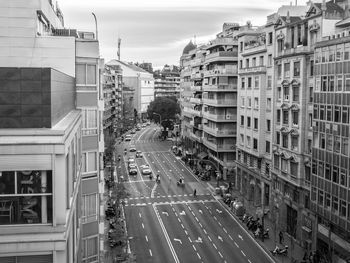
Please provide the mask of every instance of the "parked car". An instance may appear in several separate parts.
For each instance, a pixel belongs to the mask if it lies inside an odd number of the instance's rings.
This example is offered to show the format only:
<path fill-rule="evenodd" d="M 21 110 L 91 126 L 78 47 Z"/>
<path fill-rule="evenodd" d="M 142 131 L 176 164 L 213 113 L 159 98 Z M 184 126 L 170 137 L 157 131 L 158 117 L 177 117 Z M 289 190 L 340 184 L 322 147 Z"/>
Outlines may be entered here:
<path fill-rule="evenodd" d="M 133 130 L 132 129 L 131 134 L 135 134 L 136 132 L 137 131 Z"/>
<path fill-rule="evenodd" d="M 136 152 L 136 150 L 135 146 L 131 146 L 129 150 L 131 152 Z"/>
<path fill-rule="evenodd" d="M 136 154 L 136 158 L 142 158 L 143 156 L 142 152 L 141 151 L 137 151 Z"/>
<path fill-rule="evenodd" d="M 128 160 L 129 165 L 131 163 L 135 163 L 135 159 L 133 157 L 129 157 Z"/>
<path fill-rule="evenodd" d="M 129 174 L 132 175 L 137 175 L 137 169 L 136 168 L 132 168 L 130 169 L 129 170 Z"/>
<path fill-rule="evenodd" d="M 136 169 L 136 164 L 134 163 L 129 163 L 129 169 Z"/>
<path fill-rule="evenodd" d="M 143 167 L 141 171 L 143 175 L 148 175 L 152 174 L 152 172 L 150 168 L 151 167 L 148 167 L 147 165 Z"/>

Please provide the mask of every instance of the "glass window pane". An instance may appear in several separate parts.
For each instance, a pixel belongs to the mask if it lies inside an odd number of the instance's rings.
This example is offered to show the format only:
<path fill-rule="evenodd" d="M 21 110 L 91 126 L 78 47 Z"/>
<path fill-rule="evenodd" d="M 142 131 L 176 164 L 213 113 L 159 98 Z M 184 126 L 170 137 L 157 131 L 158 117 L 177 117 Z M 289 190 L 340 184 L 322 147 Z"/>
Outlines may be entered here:
<path fill-rule="evenodd" d="M 87 65 L 87 84 L 96 84 L 96 65 Z"/>
<path fill-rule="evenodd" d="M 86 68 L 85 64 L 77 64 L 76 67 L 76 83 L 79 84 L 86 84 Z"/>
<path fill-rule="evenodd" d="M 88 170 L 89 172 L 94 171 L 98 170 L 97 169 L 96 158 L 96 152 L 89 152 L 88 155 Z"/>

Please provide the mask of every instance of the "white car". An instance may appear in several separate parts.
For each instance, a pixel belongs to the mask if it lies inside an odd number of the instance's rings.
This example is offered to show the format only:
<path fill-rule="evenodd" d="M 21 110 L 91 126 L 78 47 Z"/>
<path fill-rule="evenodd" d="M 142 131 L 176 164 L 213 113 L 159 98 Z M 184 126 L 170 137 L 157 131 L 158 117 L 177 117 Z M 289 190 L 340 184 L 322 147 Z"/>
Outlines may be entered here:
<path fill-rule="evenodd" d="M 139 168 L 141 168 L 141 173 L 144 175 L 148 175 L 152 174 L 152 172 L 149 166 L 147 165 L 143 165 Z"/>
<path fill-rule="evenodd" d="M 129 169 L 136 169 L 136 164 L 134 163 L 129 163 Z"/>

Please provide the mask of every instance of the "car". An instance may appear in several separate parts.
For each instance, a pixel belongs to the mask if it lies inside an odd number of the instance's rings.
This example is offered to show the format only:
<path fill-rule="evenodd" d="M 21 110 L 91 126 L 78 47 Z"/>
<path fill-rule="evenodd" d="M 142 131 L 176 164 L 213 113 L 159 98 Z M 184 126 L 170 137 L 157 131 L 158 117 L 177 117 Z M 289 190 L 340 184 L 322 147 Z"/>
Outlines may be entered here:
<path fill-rule="evenodd" d="M 131 163 L 135 163 L 135 159 L 133 157 L 129 157 L 128 160 L 129 165 Z"/>
<path fill-rule="evenodd" d="M 152 174 L 152 172 L 149 166 L 145 165 L 144 165 L 141 171 L 143 175 L 148 175 Z"/>
<path fill-rule="evenodd" d="M 136 152 L 136 150 L 135 146 L 131 146 L 129 150 L 131 152 Z"/>
<path fill-rule="evenodd" d="M 136 130 L 136 131 L 140 131 L 141 129 L 141 127 L 137 127 Z"/>
<path fill-rule="evenodd" d="M 135 134 L 136 132 L 137 131 L 133 130 L 132 129 L 131 134 Z"/>
<path fill-rule="evenodd" d="M 148 125 L 144 123 L 143 125 L 142 123 L 142 126 L 143 128 L 147 126 Z"/>
<path fill-rule="evenodd" d="M 142 158 L 143 156 L 142 152 L 141 151 L 137 151 L 136 154 L 136 158 Z"/>
<path fill-rule="evenodd" d="M 130 168 L 129 170 L 129 174 L 132 175 L 137 175 L 137 169 L 135 168 Z"/>
<path fill-rule="evenodd" d="M 129 163 L 128 167 L 129 165 L 129 169 L 137 169 L 136 166 L 136 164 L 134 163 Z"/>

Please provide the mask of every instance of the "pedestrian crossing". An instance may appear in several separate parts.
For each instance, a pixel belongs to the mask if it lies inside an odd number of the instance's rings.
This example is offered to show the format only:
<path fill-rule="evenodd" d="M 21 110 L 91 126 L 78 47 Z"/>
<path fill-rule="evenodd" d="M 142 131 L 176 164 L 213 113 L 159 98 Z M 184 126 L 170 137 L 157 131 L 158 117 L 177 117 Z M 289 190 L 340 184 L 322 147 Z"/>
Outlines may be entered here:
<path fill-rule="evenodd" d="M 212 203 L 217 201 L 214 199 L 205 199 L 203 200 L 185 200 L 167 201 L 152 202 L 148 202 L 130 203 L 132 204 L 125 203 L 124 207 L 135 207 L 139 206 L 156 205 L 167 205 L 180 204 L 199 203 Z"/>

